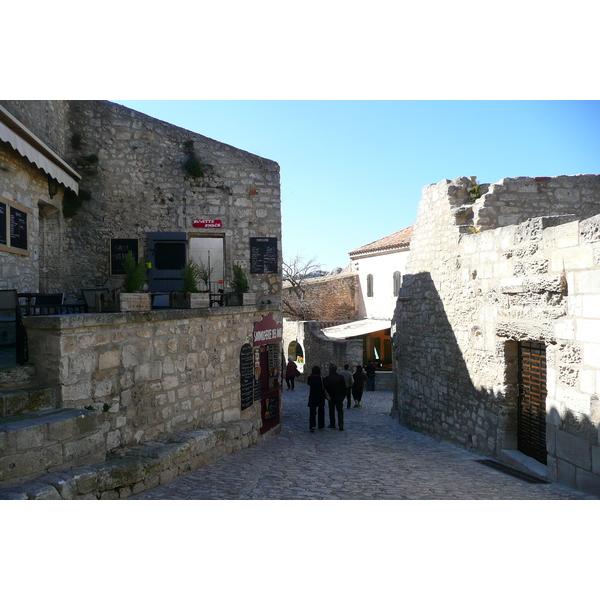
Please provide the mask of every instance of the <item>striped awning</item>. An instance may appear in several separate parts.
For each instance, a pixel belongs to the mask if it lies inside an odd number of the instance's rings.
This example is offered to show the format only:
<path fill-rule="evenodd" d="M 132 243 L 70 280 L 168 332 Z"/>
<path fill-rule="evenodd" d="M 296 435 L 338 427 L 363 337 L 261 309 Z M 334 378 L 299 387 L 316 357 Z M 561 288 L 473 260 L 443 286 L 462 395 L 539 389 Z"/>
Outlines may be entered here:
<path fill-rule="evenodd" d="M 51 177 L 68 188 L 78 193 L 81 176 L 52 150 L 7 111 L 4 107 L 0 106 L 0 140 L 7 143 L 22 156 Z"/>

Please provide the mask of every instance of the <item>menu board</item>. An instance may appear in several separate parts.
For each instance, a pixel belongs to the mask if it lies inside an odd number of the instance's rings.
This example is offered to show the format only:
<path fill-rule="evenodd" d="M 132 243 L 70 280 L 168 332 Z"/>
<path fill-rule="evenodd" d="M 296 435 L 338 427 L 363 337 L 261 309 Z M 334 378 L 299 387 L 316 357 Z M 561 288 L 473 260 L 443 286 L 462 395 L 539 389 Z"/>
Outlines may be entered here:
<path fill-rule="evenodd" d="M 7 221 L 6 208 L 6 204 L 0 201 L 0 245 L 7 245 L 7 240 L 6 225 Z"/>
<path fill-rule="evenodd" d="M 10 245 L 11 247 L 23 250 L 27 250 L 28 245 L 27 241 L 27 213 L 12 206 L 10 206 Z"/>
<path fill-rule="evenodd" d="M 241 402 L 241 410 L 244 410 L 252 406 L 254 399 L 254 354 L 252 346 L 246 343 L 242 347 L 240 353 L 240 380 Z"/>
<path fill-rule="evenodd" d="M 110 275 L 125 275 L 125 271 L 123 265 L 126 255 L 131 251 L 137 264 L 139 257 L 139 239 L 118 239 L 114 238 L 110 240 Z"/>
<path fill-rule="evenodd" d="M 278 273 L 278 261 L 277 238 L 262 238 L 254 237 L 250 239 L 250 273 Z"/>

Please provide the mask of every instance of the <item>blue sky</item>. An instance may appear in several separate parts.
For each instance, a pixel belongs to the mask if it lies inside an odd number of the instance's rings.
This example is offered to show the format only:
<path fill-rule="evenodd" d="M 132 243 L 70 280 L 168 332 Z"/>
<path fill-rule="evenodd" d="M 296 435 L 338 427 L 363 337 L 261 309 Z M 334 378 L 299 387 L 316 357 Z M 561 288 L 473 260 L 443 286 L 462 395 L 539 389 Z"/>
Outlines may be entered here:
<path fill-rule="evenodd" d="M 505 177 L 570 175 L 582 173 L 600 173 L 600 101 L 267 101 L 116 101 L 120 104 L 277 162 L 281 167 L 282 241 L 284 258 L 299 254 L 307 258 L 315 256 L 325 269 L 347 266 L 348 252 L 408 226 L 415 221 L 423 186 L 459 176 L 476 176 L 480 182 L 493 183 Z"/>

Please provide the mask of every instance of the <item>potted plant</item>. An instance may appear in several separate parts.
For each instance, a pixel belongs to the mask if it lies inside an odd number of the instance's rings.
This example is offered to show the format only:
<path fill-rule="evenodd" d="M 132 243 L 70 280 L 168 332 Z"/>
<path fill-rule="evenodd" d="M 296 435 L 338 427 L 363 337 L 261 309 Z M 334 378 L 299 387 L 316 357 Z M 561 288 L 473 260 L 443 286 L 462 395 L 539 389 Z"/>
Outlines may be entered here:
<path fill-rule="evenodd" d="M 181 271 L 181 276 L 183 284 L 179 290 L 170 294 L 170 298 L 171 308 L 202 308 L 207 307 L 210 305 L 208 292 L 201 292 L 198 287 L 198 283 L 202 280 L 202 274 L 200 266 L 191 258 Z"/>
<path fill-rule="evenodd" d="M 256 294 L 249 293 L 249 284 L 242 268 L 238 265 L 233 265 L 233 272 L 232 287 L 233 291 L 228 294 L 227 304 L 231 306 L 237 305 L 256 304 Z"/>
<path fill-rule="evenodd" d="M 146 265 L 142 262 L 137 262 L 131 251 L 127 253 L 123 265 L 125 276 L 123 290 L 119 296 L 120 309 L 122 312 L 139 311 L 151 311 L 151 298 L 149 293 L 140 291 L 145 283 Z"/>

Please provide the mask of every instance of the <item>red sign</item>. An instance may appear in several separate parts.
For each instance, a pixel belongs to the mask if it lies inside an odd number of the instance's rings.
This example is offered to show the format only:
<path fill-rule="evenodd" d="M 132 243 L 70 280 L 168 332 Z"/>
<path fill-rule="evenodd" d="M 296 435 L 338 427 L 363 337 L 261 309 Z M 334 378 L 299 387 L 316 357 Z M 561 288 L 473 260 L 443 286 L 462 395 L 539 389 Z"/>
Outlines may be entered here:
<path fill-rule="evenodd" d="M 193 219 L 193 228 L 222 228 L 222 220 L 202 219 Z"/>
<path fill-rule="evenodd" d="M 268 313 L 268 315 L 262 317 L 261 321 L 254 323 L 253 336 L 253 346 L 258 346 L 277 343 L 281 342 L 283 337 L 282 330 L 282 324 L 275 321 L 272 313 Z"/>

